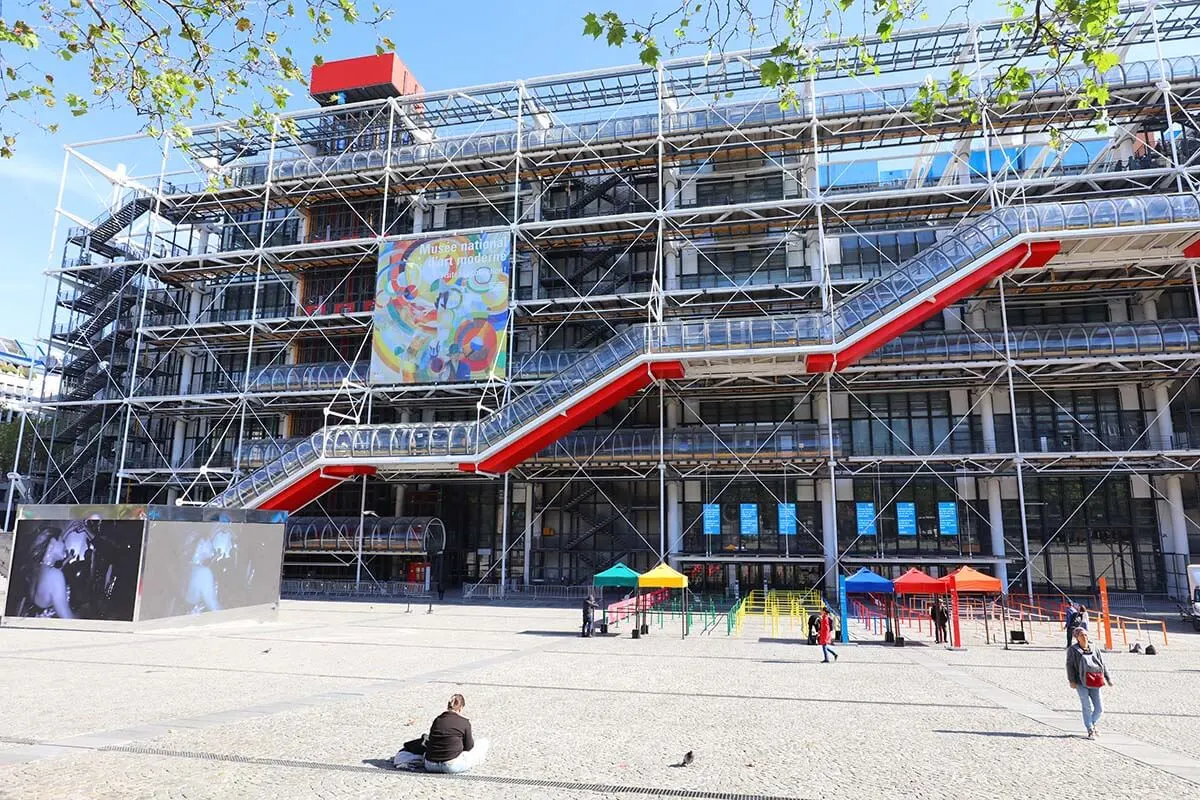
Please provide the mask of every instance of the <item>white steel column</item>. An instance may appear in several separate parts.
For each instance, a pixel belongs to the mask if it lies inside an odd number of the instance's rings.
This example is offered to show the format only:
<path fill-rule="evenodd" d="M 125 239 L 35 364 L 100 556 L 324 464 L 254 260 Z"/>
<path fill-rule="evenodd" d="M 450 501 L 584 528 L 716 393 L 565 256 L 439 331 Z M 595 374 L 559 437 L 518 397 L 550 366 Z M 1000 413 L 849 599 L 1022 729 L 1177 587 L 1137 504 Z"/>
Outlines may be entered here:
<path fill-rule="evenodd" d="M 181 417 L 173 422 L 173 432 L 170 456 L 170 465 L 173 471 L 179 469 L 182 465 L 185 449 L 187 421 Z M 181 358 L 180 376 L 177 389 L 180 396 L 191 394 L 191 384 L 194 371 L 195 355 L 189 351 L 183 350 Z M 202 301 L 202 292 L 193 288 L 189 293 L 187 317 L 188 322 L 194 325 L 199 319 Z M 172 486 L 168 491 L 168 505 L 174 505 L 178 497 L 178 488 Z"/>
<path fill-rule="evenodd" d="M 838 566 L 839 561 L 836 506 L 835 454 L 833 448 L 833 437 L 831 376 L 827 372 L 825 380 L 825 394 L 824 403 L 818 405 L 818 421 L 824 428 L 828 437 L 828 479 L 818 482 L 822 516 L 822 537 L 825 571 L 825 585 L 827 592 L 837 592 Z"/>
<path fill-rule="evenodd" d="M 678 569 L 679 563 L 679 555 L 682 551 L 682 483 L 676 479 L 666 483 L 666 495 L 667 511 L 666 515 L 667 535 L 667 550 L 669 561 L 672 567 Z M 665 427 L 668 432 L 678 427 L 681 407 L 679 399 L 672 398 L 666 401 L 665 414 Z"/>
<path fill-rule="evenodd" d="M 1005 291 L 1005 279 L 1002 275 L 998 282 L 1004 343 L 1009 407 L 1012 428 L 1014 460 L 1015 464 L 1019 513 L 1022 535 L 1022 548 L 1027 596 L 1032 602 L 1033 594 L 1033 565 L 1030 553 L 1029 537 L 1023 480 L 1023 459 L 1019 433 L 1013 376 L 1015 365 L 1012 357 Z"/>
<path fill-rule="evenodd" d="M 1175 597 L 1186 597 L 1188 584 L 1183 572 L 1190 560 L 1190 553 L 1187 529 L 1187 520 L 1184 509 L 1181 476 L 1171 475 L 1166 478 L 1165 482 L 1171 529 L 1171 537 L 1167 543 L 1174 558 L 1168 564 L 1167 583 L 1169 592 L 1172 583 L 1176 583 Z"/>
<path fill-rule="evenodd" d="M 509 474 L 505 473 L 503 481 L 503 492 L 501 538 L 501 554 L 499 582 L 499 595 L 502 600 L 505 595 L 505 589 L 507 581 L 507 562 L 509 513 Z"/>
<path fill-rule="evenodd" d="M 534 483 L 526 483 L 524 487 L 525 528 L 523 545 L 524 553 L 522 582 L 525 587 L 530 586 L 531 574 L 532 539 L 533 533 L 536 528 L 534 496 Z"/>
<path fill-rule="evenodd" d="M 406 496 L 406 484 L 402 483 L 398 483 L 393 486 L 394 506 L 394 512 L 393 516 L 398 517 L 404 516 L 404 508 Z M 400 424 L 408 424 L 411 422 L 411 410 L 405 409 L 400 412 Z"/>
<path fill-rule="evenodd" d="M 986 488 L 992 553 L 996 558 L 996 576 L 1001 582 L 1004 592 L 1008 593 L 1008 572 L 1007 568 L 1001 490 L 1001 480 L 997 478 L 987 478 L 985 482 Z"/>
<path fill-rule="evenodd" d="M 996 557 L 995 576 L 1000 580 L 1005 593 L 1008 593 L 1008 573 L 1006 560 L 1006 546 L 1005 542 L 1001 492 L 1001 479 L 994 477 L 984 478 L 988 508 L 991 548 L 992 554 Z M 993 394 L 991 389 L 985 387 L 979 398 L 984 451 L 988 453 L 997 453 L 997 446 Z"/>
<path fill-rule="evenodd" d="M 1153 407 L 1155 418 L 1155 434 L 1157 441 L 1151 443 L 1151 447 L 1159 449 L 1171 449 L 1173 437 L 1173 428 L 1170 407 L 1170 398 L 1167 385 L 1163 382 L 1159 382 L 1152 385 Z M 1158 320 L 1157 298 L 1152 296 L 1142 301 L 1142 309 L 1144 318 L 1149 321 Z"/>

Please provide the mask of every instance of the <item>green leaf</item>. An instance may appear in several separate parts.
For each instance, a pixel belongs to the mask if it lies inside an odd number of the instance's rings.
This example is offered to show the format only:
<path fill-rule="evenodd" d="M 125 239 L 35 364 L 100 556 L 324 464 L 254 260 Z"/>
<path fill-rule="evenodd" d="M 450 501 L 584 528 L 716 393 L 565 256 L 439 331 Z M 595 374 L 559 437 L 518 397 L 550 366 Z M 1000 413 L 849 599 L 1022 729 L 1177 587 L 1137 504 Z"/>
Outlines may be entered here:
<path fill-rule="evenodd" d="M 595 13 L 588 13 L 583 17 L 584 25 L 584 35 L 588 35 L 595 39 L 600 37 L 604 32 L 599 19 Z"/>
<path fill-rule="evenodd" d="M 623 44 L 626 39 L 627 35 L 626 27 L 624 23 L 618 20 L 610 23 L 607 38 L 607 43 L 611 46 L 619 46 Z"/>

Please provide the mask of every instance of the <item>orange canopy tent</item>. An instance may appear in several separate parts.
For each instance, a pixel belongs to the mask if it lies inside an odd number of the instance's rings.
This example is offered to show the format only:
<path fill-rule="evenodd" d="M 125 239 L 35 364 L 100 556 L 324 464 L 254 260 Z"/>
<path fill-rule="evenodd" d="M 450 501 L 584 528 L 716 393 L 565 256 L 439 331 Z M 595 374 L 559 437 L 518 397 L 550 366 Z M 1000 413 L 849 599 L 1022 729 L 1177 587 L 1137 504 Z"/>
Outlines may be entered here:
<path fill-rule="evenodd" d="M 948 581 L 953 580 L 953 585 L 957 592 L 961 593 L 984 594 L 1000 594 L 1004 591 L 1000 580 L 980 572 L 969 566 L 964 566 L 950 573 L 945 580 Z"/>
<path fill-rule="evenodd" d="M 912 568 L 892 582 L 896 594 L 934 594 L 938 595 L 945 594 L 950 588 L 944 579 L 935 578 L 916 568 Z"/>
<path fill-rule="evenodd" d="M 1009 637 L 1007 622 L 1007 610 L 1003 601 L 1004 588 L 1002 582 L 998 579 L 980 572 L 969 566 L 963 566 L 949 574 L 945 579 L 948 585 L 954 589 L 955 594 L 985 594 L 1000 595 L 1000 602 L 1003 624 L 1004 645 L 1007 650 Z M 991 637 L 988 622 L 988 614 L 983 614 L 985 642 L 991 642 Z"/>

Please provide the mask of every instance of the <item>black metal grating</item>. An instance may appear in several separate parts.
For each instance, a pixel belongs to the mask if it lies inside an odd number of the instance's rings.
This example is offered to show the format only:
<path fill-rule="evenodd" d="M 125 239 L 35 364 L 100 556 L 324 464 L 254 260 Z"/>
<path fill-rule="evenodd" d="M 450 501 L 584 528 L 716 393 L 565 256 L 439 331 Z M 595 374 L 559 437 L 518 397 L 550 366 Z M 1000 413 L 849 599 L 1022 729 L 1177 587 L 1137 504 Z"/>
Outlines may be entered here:
<path fill-rule="evenodd" d="M 304 760 L 252 757 L 227 754 L 177 750 L 131 745 L 118 745 L 98 749 L 105 752 L 160 756 L 198 760 L 339 772 L 406 775 L 441 780 L 455 780 L 472 782 L 613 794 L 633 794 L 663 797 L 696 798 L 703 800 L 807 800 L 803 798 L 729 792 L 716 792 L 665 787 L 651 787 L 593 783 L 471 774 L 437 774 L 399 769 L 388 769 L 375 766 L 330 763 Z"/>

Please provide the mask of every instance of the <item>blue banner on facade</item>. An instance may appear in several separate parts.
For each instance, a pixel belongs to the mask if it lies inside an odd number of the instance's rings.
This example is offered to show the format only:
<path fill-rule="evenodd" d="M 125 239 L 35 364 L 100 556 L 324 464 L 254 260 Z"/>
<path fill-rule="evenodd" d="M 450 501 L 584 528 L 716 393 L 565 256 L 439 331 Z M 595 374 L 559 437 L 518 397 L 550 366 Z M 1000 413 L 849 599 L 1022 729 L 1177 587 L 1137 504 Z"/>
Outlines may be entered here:
<path fill-rule="evenodd" d="M 796 504 L 792 503 L 778 503 L 778 526 L 779 534 L 785 536 L 795 536 L 797 531 Z"/>
<path fill-rule="evenodd" d="M 867 502 L 859 502 L 855 504 L 856 512 L 856 521 L 857 535 L 862 536 L 873 536 L 877 535 L 875 520 L 875 507 L 873 503 Z"/>
<path fill-rule="evenodd" d="M 938 502 L 939 531 L 941 535 L 952 536 L 957 536 L 959 532 L 958 528 L 957 505 L 955 502 Z"/>
<path fill-rule="evenodd" d="M 916 536 L 918 532 L 917 523 L 916 504 L 911 502 L 897 502 L 896 507 L 898 530 L 898 536 Z"/>
<path fill-rule="evenodd" d="M 757 504 L 748 503 L 744 503 L 740 505 L 740 515 L 741 535 L 746 536 L 759 536 L 759 525 Z"/>
<path fill-rule="evenodd" d="M 703 531 L 704 535 L 721 535 L 720 506 L 717 504 L 703 504 Z"/>

